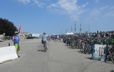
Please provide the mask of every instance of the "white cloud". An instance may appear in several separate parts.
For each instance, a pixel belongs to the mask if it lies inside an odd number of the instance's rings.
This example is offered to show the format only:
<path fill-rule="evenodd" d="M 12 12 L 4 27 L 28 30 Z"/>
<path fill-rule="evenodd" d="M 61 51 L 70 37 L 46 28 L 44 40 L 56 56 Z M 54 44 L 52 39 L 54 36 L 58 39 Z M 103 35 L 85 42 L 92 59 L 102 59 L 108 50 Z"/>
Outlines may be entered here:
<path fill-rule="evenodd" d="M 100 1 L 101 0 L 96 0 L 94 1 L 98 3 Z"/>
<path fill-rule="evenodd" d="M 85 9 L 85 7 L 90 3 L 87 2 L 81 5 L 78 5 L 77 2 L 79 0 L 57 0 L 57 2 L 56 3 L 52 3 L 48 5 L 48 3 L 45 2 L 49 2 L 51 0 L 18 0 L 21 2 L 25 4 L 32 3 L 30 4 L 35 4 L 39 7 L 41 8 L 42 7 L 46 6 L 46 4 L 47 4 L 47 7 L 52 11 L 56 11 L 58 14 L 58 12 L 64 14 L 62 13 L 69 15 L 72 19 L 77 20 L 81 17 L 79 16 L 88 10 L 89 9 Z"/>
<path fill-rule="evenodd" d="M 88 16 L 87 21 L 97 20 L 98 19 L 98 15 L 102 12 L 98 9 L 92 9 L 94 10 L 90 10 L 90 14 Z"/>
<path fill-rule="evenodd" d="M 38 7 L 42 7 L 46 4 L 38 0 L 33 0 L 33 1 Z"/>
<path fill-rule="evenodd" d="M 73 1 L 75 0 L 72 0 L 72 3 L 70 0 L 70 2 L 66 0 L 60 1 L 62 0 L 59 0 L 58 5 L 63 9 L 70 14 L 71 14 L 75 11 L 78 11 L 79 8 L 78 7 L 75 3 L 77 2 L 75 1 L 77 0 Z"/>
<path fill-rule="evenodd" d="M 110 16 L 114 17 L 114 11 L 107 13 L 108 16 Z"/>
<path fill-rule="evenodd" d="M 55 4 L 51 4 L 50 7 L 57 7 L 57 5 Z"/>
<path fill-rule="evenodd" d="M 112 8 L 111 6 L 109 10 L 108 8 L 108 14 L 107 12 L 106 16 L 113 16 L 114 18 L 114 5 Z"/>
<path fill-rule="evenodd" d="M 90 14 L 91 18 L 93 16 L 99 15 L 97 14 L 100 14 L 100 10 L 96 9 L 95 9 L 91 11 Z"/>
<path fill-rule="evenodd" d="M 104 9 L 108 8 L 108 5 L 104 5 L 106 6 L 100 8 L 100 10 L 104 10 Z"/>
<path fill-rule="evenodd" d="M 43 7 L 45 4 L 45 3 L 39 0 L 17 0 L 20 2 L 24 4 L 28 4 L 31 3 L 35 4 L 39 7 Z"/>
<path fill-rule="evenodd" d="M 105 11 L 108 9 L 108 5 L 107 5 L 97 8 L 97 9 L 95 8 L 95 9 L 93 9 L 90 11 L 90 14 L 89 14 L 89 19 L 92 19 L 92 18 L 98 18 L 100 14 L 102 13 L 102 14 L 105 13 Z M 105 14 L 104 15 L 105 15 Z"/>
<path fill-rule="evenodd" d="M 66 14 L 70 15 L 72 19 L 73 18 L 75 20 L 79 19 L 80 15 L 86 11 L 84 8 L 85 7 L 88 5 L 88 2 L 84 4 L 79 6 L 77 3 L 77 0 L 58 0 L 58 2 L 56 3 L 54 3 L 48 6 L 48 8 L 52 9 L 51 10 L 55 9 L 53 10 L 57 9 L 57 11 L 60 10 L 59 12 L 64 12 Z"/>
<path fill-rule="evenodd" d="M 114 6 L 110 7 L 112 6 L 106 5 L 104 6 L 103 6 L 99 8 L 98 9 L 101 14 L 102 12 L 101 16 L 102 15 L 106 17 L 109 16 L 107 17 L 111 16 L 109 17 L 114 16 Z"/>
<path fill-rule="evenodd" d="M 90 21 L 94 20 L 95 22 L 95 20 L 98 21 L 99 21 L 100 18 L 104 18 L 105 16 L 105 18 L 114 17 L 114 7 L 110 7 L 107 5 L 97 8 L 93 8 L 92 10 L 90 10 L 89 18 L 88 16 L 87 20 L 92 20 Z"/>
<path fill-rule="evenodd" d="M 112 7 L 110 8 L 114 10 L 114 6 Z"/>
<path fill-rule="evenodd" d="M 82 4 L 82 7 L 86 7 L 89 3 L 90 2 L 86 2 L 83 6 Z"/>
<path fill-rule="evenodd" d="M 18 1 L 24 3 L 22 4 L 27 4 L 31 2 L 31 0 L 20 0 Z"/>

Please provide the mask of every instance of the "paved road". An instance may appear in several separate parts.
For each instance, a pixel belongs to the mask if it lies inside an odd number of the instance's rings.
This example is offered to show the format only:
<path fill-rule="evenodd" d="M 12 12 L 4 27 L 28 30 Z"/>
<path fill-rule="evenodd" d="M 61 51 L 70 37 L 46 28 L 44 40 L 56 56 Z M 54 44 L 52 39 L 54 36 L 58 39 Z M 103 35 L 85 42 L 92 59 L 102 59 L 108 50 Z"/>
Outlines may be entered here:
<path fill-rule="evenodd" d="M 41 40 L 39 39 L 30 39 L 26 40 L 22 40 L 20 41 L 20 45 L 21 49 L 19 53 L 20 56 L 21 57 L 13 61 L 9 61 L 2 64 L 0 64 L 0 72 L 111 72 L 111 70 L 114 70 L 114 64 L 113 64 L 109 62 L 110 63 L 106 63 L 99 61 L 91 60 L 91 55 L 79 53 L 79 50 L 77 49 L 72 49 L 69 47 L 65 46 L 65 44 L 61 42 L 56 42 L 52 41 L 48 42 L 48 50 L 47 52 L 43 52 L 43 47 L 41 43 Z M 13 45 L 12 41 L 6 41 L 4 42 L 0 42 L 0 47 L 2 47 L 8 45 L 9 42 L 12 46 Z"/>

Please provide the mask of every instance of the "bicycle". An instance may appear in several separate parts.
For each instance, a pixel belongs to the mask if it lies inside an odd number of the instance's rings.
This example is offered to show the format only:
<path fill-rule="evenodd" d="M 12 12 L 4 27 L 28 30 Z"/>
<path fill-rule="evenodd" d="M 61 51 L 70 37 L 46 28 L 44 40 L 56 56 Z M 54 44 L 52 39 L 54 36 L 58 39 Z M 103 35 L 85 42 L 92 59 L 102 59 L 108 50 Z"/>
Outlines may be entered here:
<path fill-rule="evenodd" d="M 75 41 L 73 39 L 71 42 L 71 48 L 74 49 L 75 47 Z"/>
<path fill-rule="evenodd" d="M 114 46 L 109 46 L 108 51 L 108 55 L 114 65 Z"/>
<path fill-rule="evenodd" d="M 47 50 L 47 42 L 45 41 L 43 41 L 44 48 L 44 52 L 48 51 Z"/>
<path fill-rule="evenodd" d="M 85 53 L 91 54 L 91 50 L 92 52 L 91 47 L 89 44 L 85 44 L 84 53 L 87 54 Z"/>

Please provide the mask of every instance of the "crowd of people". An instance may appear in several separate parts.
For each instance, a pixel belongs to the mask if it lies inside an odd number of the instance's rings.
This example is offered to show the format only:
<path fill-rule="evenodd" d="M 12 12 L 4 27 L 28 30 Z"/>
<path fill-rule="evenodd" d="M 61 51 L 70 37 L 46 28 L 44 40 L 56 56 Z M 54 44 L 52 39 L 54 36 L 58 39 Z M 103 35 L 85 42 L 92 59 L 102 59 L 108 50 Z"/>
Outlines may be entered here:
<path fill-rule="evenodd" d="M 61 35 L 60 38 L 62 38 L 64 43 L 66 43 L 67 46 L 71 46 L 71 48 L 76 48 L 81 50 L 79 51 L 86 54 L 87 53 L 92 54 L 92 50 L 93 52 L 92 48 L 95 44 L 108 45 L 106 46 L 111 47 L 110 51 L 112 55 L 111 56 L 114 63 L 114 31 L 109 31 L 111 32 L 104 32 L 90 33 L 80 33 L 82 34 L 78 33 L 80 34 L 66 35 Z M 107 56 L 109 54 L 108 50 L 109 52 L 109 48 L 106 53 L 107 53 Z"/>
<path fill-rule="evenodd" d="M 114 39 L 114 32 L 109 33 L 103 32 L 105 33 L 92 33 L 94 34 L 90 33 L 92 34 L 85 33 L 73 35 L 67 35 L 63 36 L 63 40 L 65 44 L 66 42 L 68 46 L 69 43 L 69 46 L 71 42 L 69 41 L 76 40 L 82 40 L 79 42 L 85 41 L 91 44 L 110 44 L 109 41 L 110 39 Z"/>

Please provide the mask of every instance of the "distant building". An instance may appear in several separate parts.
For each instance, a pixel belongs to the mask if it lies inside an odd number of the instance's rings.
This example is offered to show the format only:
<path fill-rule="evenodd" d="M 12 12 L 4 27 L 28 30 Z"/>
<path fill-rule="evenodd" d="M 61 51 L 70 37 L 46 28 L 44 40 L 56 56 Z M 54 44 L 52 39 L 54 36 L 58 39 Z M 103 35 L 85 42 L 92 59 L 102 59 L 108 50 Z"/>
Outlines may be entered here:
<path fill-rule="evenodd" d="M 40 34 L 36 33 L 38 34 L 33 33 L 35 34 L 32 34 L 32 37 L 37 38 L 39 38 Z"/>
<path fill-rule="evenodd" d="M 25 38 L 29 36 L 29 32 L 22 32 L 19 34 L 20 38 L 27 39 Z"/>

